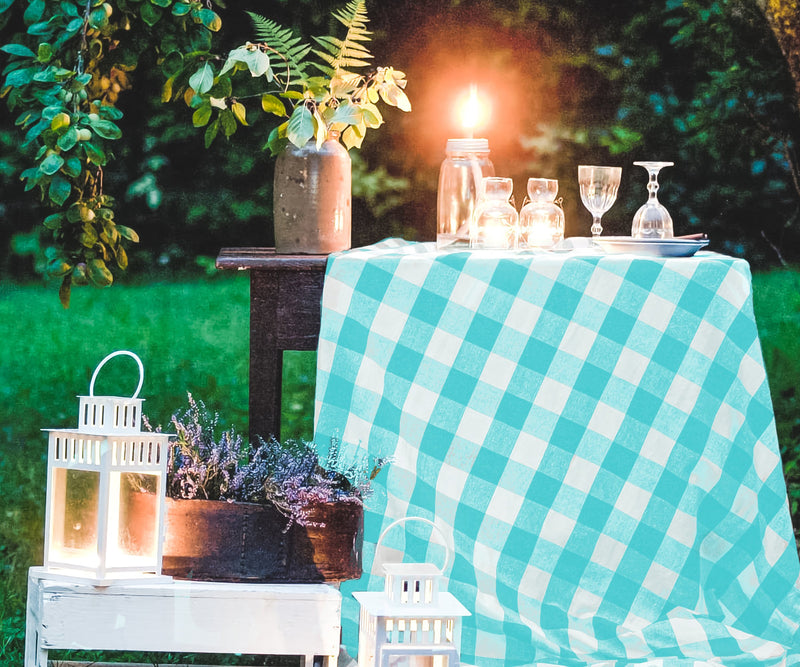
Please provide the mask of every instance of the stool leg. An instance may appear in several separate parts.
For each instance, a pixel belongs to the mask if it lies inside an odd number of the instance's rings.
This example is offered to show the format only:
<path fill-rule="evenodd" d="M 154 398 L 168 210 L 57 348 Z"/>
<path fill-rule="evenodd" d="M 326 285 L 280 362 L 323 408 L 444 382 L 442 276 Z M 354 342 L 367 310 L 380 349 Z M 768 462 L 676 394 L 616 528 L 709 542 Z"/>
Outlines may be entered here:
<path fill-rule="evenodd" d="M 26 607 L 26 629 L 25 644 L 24 667 L 47 667 L 48 650 L 41 648 L 41 625 L 40 621 L 42 614 L 40 588 L 39 580 L 29 574 Z"/>

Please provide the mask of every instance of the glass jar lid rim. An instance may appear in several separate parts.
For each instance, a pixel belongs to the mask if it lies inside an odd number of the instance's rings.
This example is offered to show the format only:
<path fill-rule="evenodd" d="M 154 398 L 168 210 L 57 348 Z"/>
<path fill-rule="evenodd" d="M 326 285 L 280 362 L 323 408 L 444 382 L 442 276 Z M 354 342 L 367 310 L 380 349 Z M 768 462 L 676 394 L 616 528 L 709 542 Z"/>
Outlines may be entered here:
<path fill-rule="evenodd" d="M 447 139 L 446 151 L 465 152 L 488 152 L 489 148 L 488 139 L 482 138 L 459 138 L 455 139 Z"/>

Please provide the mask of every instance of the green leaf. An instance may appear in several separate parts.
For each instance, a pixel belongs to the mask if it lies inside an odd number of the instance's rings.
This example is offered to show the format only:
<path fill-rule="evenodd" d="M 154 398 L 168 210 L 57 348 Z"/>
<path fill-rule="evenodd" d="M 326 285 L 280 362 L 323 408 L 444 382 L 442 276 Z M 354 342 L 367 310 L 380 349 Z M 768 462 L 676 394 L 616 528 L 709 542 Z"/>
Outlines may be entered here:
<path fill-rule="evenodd" d="M 237 63 L 245 64 L 253 77 L 258 77 L 266 74 L 268 79 L 272 79 L 270 68 L 269 56 L 259 48 L 243 46 L 230 51 L 220 74 L 224 74 L 234 68 Z"/>
<path fill-rule="evenodd" d="M 106 155 L 102 148 L 89 141 L 80 142 L 88 161 L 98 166 L 104 166 L 107 160 Z"/>
<path fill-rule="evenodd" d="M 212 88 L 214 81 L 214 71 L 212 66 L 206 61 L 200 69 L 199 69 L 190 77 L 189 82 L 190 87 L 198 94 L 206 93 Z"/>
<path fill-rule="evenodd" d="M 59 299 L 61 304 L 64 309 L 69 309 L 71 291 L 72 281 L 71 277 L 68 273 L 64 278 L 59 289 Z"/>
<path fill-rule="evenodd" d="M 115 140 L 121 138 L 122 133 L 119 127 L 111 121 L 107 120 L 100 120 L 91 123 L 91 127 L 94 131 L 97 134 L 101 137 L 108 140 Z"/>
<path fill-rule="evenodd" d="M 182 53 L 177 50 L 173 50 L 165 56 L 161 64 L 161 68 L 164 75 L 168 77 L 173 77 L 184 68 L 184 58 Z"/>
<path fill-rule="evenodd" d="M 88 261 L 87 264 L 87 274 L 91 282 L 100 287 L 109 286 L 113 281 L 113 276 L 102 259 L 96 258 Z"/>
<path fill-rule="evenodd" d="M 72 149 L 78 141 L 78 130 L 71 125 L 64 134 L 59 137 L 56 142 L 57 146 L 64 151 L 68 151 Z"/>
<path fill-rule="evenodd" d="M 127 269 L 128 263 L 128 259 L 127 254 L 124 248 L 120 246 L 116 250 L 116 261 L 119 268 L 123 270 Z"/>
<path fill-rule="evenodd" d="M 207 8 L 203 8 L 192 14 L 210 31 L 215 32 L 219 31 L 222 25 L 221 18 L 212 10 Z"/>
<path fill-rule="evenodd" d="M 66 179 L 59 175 L 55 175 L 51 180 L 48 192 L 49 199 L 57 205 L 62 206 L 71 194 L 72 186 Z"/>
<path fill-rule="evenodd" d="M 236 121 L 233 113 L 230 109 L 226 109 L 220 112 L 219 120 L 223 131 L 226 137 L 229 137 L 234 134 L 237 128 Z"/>
<path fill-rule="evenodd" d="M 99 239 L 97 232 L 91 224 L 85 224 L 83 227 L 83 231 L 80 235 L 80 241 L 83 246 L 87 248 L 93 248 Z"/>
<path fill-rule="evenodd" d="M 147 25 L 151 27 L 157 23 L 163 14 L 163 10 L 160 8 L 155 6 L 149 2 L 143 2 L 141 6 L 140 12 L 142 19 Z"/>
<path fill-rule="evenodd" d="M 345 102 L 337 107 L 329 122 L 332 123 L 341 123 L 349 125 L 361 123 L 363 112 L 357 105 L 350 104 Z"/>
<path fill-rule="evenodd" d="M 89 26 L 96 29 L 104 29 L 108 24 L 108 17 L 103 8 L 99 7 L 91 11 L 89 15 Z"/>
<path fill-rule="evenodd" d="M 60 170 L 64 163 L 64 159 L 57 153 L 51 153 L 43 160 L 39 167 L 42 173 L 46 175 L 51 176 L 55 174 Z"/>
<path fill-rule="evenodd" d="M 241 125 L 246 126 L 248 125 L 246 118 L 246 110 L 245 106 L 241 103 L 237 101 L 231 105 L 231 110 L 236 120 L 238 120 Z"/>
<path fill-rule="evenodd" d="M 59 5 L 63 14 L 66 16 L 77 17 L 79 16 L 78 10 L 74 3 L 69 0 L 62 0 Z M 96 1 L 94 4 L 98 4 Z"/>
<path fill-rule="evenodd" d="M 57 257 L 48 262 L 47 268 L 47 274 L 53 277 L 61 277 L 68 273 L 73 267 L 61 257 Z"/>
<path fill-rule="evenodd" d="M 179 1 L 174 4 L 172 8 L 172 14 L 179 17 L 187 15 L 191 12 L 192 8 L 191 4 L 187 2 Z"/>
<path fill-rule="evenodd" d="M 172 4 L 172 0 L 150 0 L 153 4 L 157 6 L 162 8 L 166 8 L 170 6 Z"/>
<path fill-rule="evenodd" d="M 77 33 L 81 29 L 83 25 L 83 20 L 80 18 L 74 18 L 68 23 L 64 29 L 66 33 L 71 34 Z"/>
<path fill-rule="evenodd" d="M 59 212 L 47 216 L 43 221 L 44 227 L 51 230 L 55 230 L 59 228 L 62 224 L 65 218 L 63 213 Z"/>
<path fill-rule="evenodd" d="M 23 19 L 26 25 L 30 25 L 35 24 L 41 20 L 44 14 L 45 8 L 45 4 L 44 0 L 32 0 L 28 5 L 23 15 Z"/>
<path fill-rule="evenodd" d="M 276 96 L 269 94 L 263 94 L 261 100 L 262 110 L 267 113 L 271 113 L 280 117 L 286 116 L 286 110 L 282 101 Z"/>
<path fill-rule="evenodd" d="M 137 243 L 139 242 L 139 235 L 132 229 L 126 226 L 120 225 L 116 225 L 116 229 L 122 237 L 132 242 Z"/>
<path fill-rule="evenodd" d="M 18 44 L 8 44 L 0 47 L 0 51 L 13 55 L 23 57 L 35 57 L 36 54 L 30 49 L 24 45 Z"/>
<path fill-rule="evenodd" d="M 72 178 L 77 178 L 81 174 L 82 170 L 82 165 L 80 159 L 74 156 L 69 156 L 71 157 L 66 158 L 63 168 L 64 173 L 68 176 Z"/>
<path fill-rule="evenodd" d="M 11 71 L 7 76 L 4 83 L 4 87 L 8 86 L 19 87 L 26 85 L 32 81 L 34 76 L 37 72 L 37 68 L 28 67 L 30 68 L 23 68 Z"/>
<path fill-rule="evenodd" d="M 55 116 L 65 111 L 65 107 L 59 103 L 60 104 L 51 105 L 44 108 L 41 113 L 42 118 L 53 121 L 52 120 Z"/>
<path fill-rule="evenodd" d="M 291 143 L 300 148 L 302 148 L 314 135 L 314 123 L 313 114 L 305 105 L 301 105 L 294 110 L 288 122 L 287 131 L 287 137 Z"/>
<path fill-rule="evenodd" d="M 12 5 L 14 1 L 15 0 L 0 0 L 0 14 L 1 14 L 8 10 Z"/>
<path fill-rule="evenodd" d="M 378 128 L 383 122 L 383 118 L 378 108 L 374 104 L 369 103 L 362 105 L 363 119 L 367 127 L 372 128 Z"/>
<path fill-rule="evenodd" d="M 23 146 L 27 145 L 39 137 L 45 130 L 49 129 L 50 123 L 46 120 L 42 119 L 31 127 L 26 134 Z"/>
<path fill-rule="evenodd" d="M 192 122 L 194 127 L 202 127 L 208 124 L 210 120 L 212 112 L 212 108 L 210 104 L 205 102 L 195 110 L 192 116 Z"/>
<path fill-rule="evenodd" d="M 270 151 L 271 155 L 274 157 L 280 154 L 285 148 L 288 142 L 286 135 L 286 131 L 288 124 L 288 120 L 273 129 L 270 133 L 266 146 Z"/>
<path fill-rule="evenodd" d="M 223 99 L 232 96 L 232 84 L 230 78 L 226 76 L 219 76 L 216 82 L 209 92 L 209 96 L 218 99 Z"/>
<path fill-rule="evenodd" d="M 212 123 L 210 123 L 206 129 L 204 136 L 204 144 L 206 148 L 210 147 L 217 135 L 219 126 L 219 122 L 216 118 Z"/>
<path fill-rule="evenodd" d="M 28 34 L 36 36 L 41 36 L 50 35 L 53 31 L 49 21 L 45 21 L 31 24 L 27 30 Z"/>

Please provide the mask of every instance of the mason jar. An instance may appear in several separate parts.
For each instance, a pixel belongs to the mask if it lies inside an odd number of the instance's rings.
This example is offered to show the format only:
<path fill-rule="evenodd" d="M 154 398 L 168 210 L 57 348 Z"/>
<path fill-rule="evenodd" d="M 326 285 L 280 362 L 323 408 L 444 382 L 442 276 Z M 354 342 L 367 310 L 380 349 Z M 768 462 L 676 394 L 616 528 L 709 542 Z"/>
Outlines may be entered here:
<path fill-rule="evenodd" d="M 489 147 L 487 139 L 463 139 L 448 139 L 446 147 L 446 156 L 441 166 L 439 179 L 437 205 L 437 249 L 455 246 L 469 247 L 469 228 L 480 193 L 480 185 L 484 177 L 494 176 L 494 168 L 489 158 Z"/>

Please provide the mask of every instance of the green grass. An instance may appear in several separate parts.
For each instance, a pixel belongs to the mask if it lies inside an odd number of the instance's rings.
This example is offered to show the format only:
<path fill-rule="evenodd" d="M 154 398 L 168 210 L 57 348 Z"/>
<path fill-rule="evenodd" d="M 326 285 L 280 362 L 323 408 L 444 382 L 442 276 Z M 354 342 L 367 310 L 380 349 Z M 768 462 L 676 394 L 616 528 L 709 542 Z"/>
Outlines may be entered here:
<path fill-rule="evenodd" d="M 93 369 L 108 352 L 125 348 L 139 354 L 145 366 L 144 410 L 154 423 L 166 424 L 171 414 L 185 404 L 187 390 L 219 413 L 224 425 L 247 428 L 249 287 L 246 274 L 221 274 L 209 280 L 131 286 L 117 285 L 108 290 L 79 289 L 74 292 L 71 309 L 62 311 L 53 288 L 0 284 L 0 552 L 0 665 L 22 665 L 24 638 L 24 610 L 27 567 L 42 562 L 46 453 L 46 437 L 39 429 L 74 426 L 77 422 L 77 395 L 87 392 Z M 784 270 L 754 275 L 755 308 L 770 382 L 795 519 L 798 526 L 800 491 L 800 388 L 800 272 Z M 310 437 L 313 412 L 314 353 L 286 354 L 282 437 Z M 112 360 L 98 375 L 97 394 L 131 395 L 139 376 L 134 363 L 127 358 Z M 205 656 L 148 655 L 131 657 L 140 662 L 167 664 L 178 662 L 220 662 Z M 71 654 L 53 652 L 54 657 L 101 660 L 116 657 L 95 653 Z M 242 657 L 237 664 L 266 664 L 263 658 Z"/>
<path fill-rule="evenodd" d="M 249 347 L 249 284 L 247 274 L 221 274 L 210 280 L 132 286 L 116 285 L 109 290 L 75 289 L 69 311 L 61 309 L 55 290 L 35 285 L 0 284 L 0 536 L 0 665 L 22 665 L 24 638 L 24 601 L 28 566 L 42 563 L 46 454 L 46 437 L 40 429 L 74 427 L 77 423 L 78 395 L 88 393 L 92 372 L 107 353 L 121 348 L 135 352 L 142 360 L 146 371 L 141 396 L 145 398 L 144 411 L 153 424 L 167 424 L 172 413 L 186 405 L 187 391 L 219 413 L 223 426 L 247 430 Z M 313 418 L 314 353 L 286 353 L 282 437 L 310 437 Z M 132 395 L 138 380 L 138 370 L 133 360 L 123 357 L 109 361 L 97 377 L 95 394 Z M 156 659 L 165 664 L 194 657 L 161 655 Z M 261 658 L 239 660 L 239 664 L 264 664 Z M 82 654 L 81 659 L 101 659 L 102 653 Z M 198 656 L 196 660 L 207 665 L 210 656 Z M 156 660 L 149 654 L 139 661 Z"/>
<path fill-rule="evenodd" d="M 783 458 L 796 534 L 800 533 L 800 270 L 781 269 L 766 273 L 756 274 L 753 281 L 754 291 L 754 307 L 774 407 L 778 437 Z"/>

